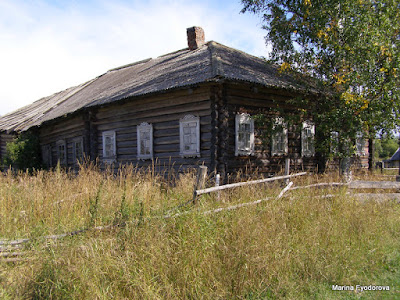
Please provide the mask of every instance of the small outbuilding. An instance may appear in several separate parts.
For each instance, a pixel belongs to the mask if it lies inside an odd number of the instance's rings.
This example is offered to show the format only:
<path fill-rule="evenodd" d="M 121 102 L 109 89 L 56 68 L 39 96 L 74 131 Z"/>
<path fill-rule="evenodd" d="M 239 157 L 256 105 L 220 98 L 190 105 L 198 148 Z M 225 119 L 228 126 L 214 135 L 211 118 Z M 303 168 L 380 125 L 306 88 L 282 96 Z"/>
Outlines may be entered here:
<path fill-rule="evenodd" d="M 397 149 L 397 150 L 390 159 L 384 161 L 384 167 L 389 168 L 397 168 L 399 167 L 400 157 L 400 148 Z"/>

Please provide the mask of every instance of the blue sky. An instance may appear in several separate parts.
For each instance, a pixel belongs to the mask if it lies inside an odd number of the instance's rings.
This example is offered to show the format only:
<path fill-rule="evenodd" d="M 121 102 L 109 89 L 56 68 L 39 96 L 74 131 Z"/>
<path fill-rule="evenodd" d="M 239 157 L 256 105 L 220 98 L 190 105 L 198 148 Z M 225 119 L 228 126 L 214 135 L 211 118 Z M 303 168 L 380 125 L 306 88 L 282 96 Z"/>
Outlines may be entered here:
<path fill-rule="evenodd" d="M 205 30 L 206 40 L 213 40 L 257 56 L 268 56 L 268 50 L 264 42 L 265 31 L 261 29 L 260 17 L 249 14 L 239 14 L 242 7 L 240 1 L 225 0 L 221 1 L 211 0 L 200 1 L 188 0 L 159 0 L 141 1 L 118 0 L 44 1 L 0 0 L 0 71 L 1 89 L 0 116 L 41 98 L 75 85 L 85 82 L 113 68 L 150 57 L 155 57 L 187 47 L 186 36 L 186 27 L 201 26 Z"/>

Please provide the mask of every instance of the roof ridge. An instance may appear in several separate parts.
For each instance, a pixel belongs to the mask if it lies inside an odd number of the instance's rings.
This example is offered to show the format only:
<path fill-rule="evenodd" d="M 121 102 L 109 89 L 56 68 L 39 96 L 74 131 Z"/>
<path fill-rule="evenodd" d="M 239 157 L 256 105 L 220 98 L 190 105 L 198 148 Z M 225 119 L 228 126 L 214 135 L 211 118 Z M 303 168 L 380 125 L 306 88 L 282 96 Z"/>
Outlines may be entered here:
<path fill-rule="evenodd" d="M 72 90 L 65 95 L 65 96 L 61 97 L 60 101 L 59 101 L 54 105 L 50 107 L 46 110 L 41 113 L 40 116 L 33 116 L 27 119 L 24 123 L 26 122 L 28 124 L 25 124 L 23 128 L 19 128 L 23 130 L 21 131 L 28 129 L 31 125 L 32 124 L 38 120 L 58 106 L 63 103 L 83 89 L 92 83 L 100 77 L 102 76 L 102 75 L 83 83 L 83 84 L 68 88 L 58 93 L 56 93 L 51 96 L 48 97 L 51 98 L 55 95 L 59 94 L 68 90 L 70 89 Z M 19 127 L 19 125 L 15 125 L 14 129 Z"/>
<path fill-rule="evenodd" d="M 145 59 L 135 62 L 128 64 L 123 65 L 115 68 L 110 69 L 106 72 L 110 72 L 119 70 L 133 66 L 145 63 L 151 60 L 152 60 L 152 58 L 148 58 L 146 59 Z"/>
<path fill-rule="evenodd" d="M 221 63 L 220 65 L 219 60 L 217 55 L 216 57 L 216 51 L 215 46 L 216 42 L 212 41 L 210 41 L 206 43 L 208 47 L 210 54 L 211 72 L 211 78 L 214 78 L 220 75 L 221 75 L 219 71 Z"/>

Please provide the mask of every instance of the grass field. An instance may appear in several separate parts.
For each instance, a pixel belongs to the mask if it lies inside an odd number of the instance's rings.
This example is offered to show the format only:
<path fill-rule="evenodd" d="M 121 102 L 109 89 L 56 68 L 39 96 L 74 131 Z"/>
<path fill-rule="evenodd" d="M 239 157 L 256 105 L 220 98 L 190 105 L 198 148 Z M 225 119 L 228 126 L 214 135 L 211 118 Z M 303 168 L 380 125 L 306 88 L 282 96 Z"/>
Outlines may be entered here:
<path fill-rule="evenodd" d="M 117 176 L 99 172 L 94 166 L 88 166 L 75 175 L 59 171 L 49 172 L 41 171 L 33 175 L 8 173 L 0 177 L 0 240 L 30 238 L 29 242 L 24 244 L 22 260 L 11 264 L 0 258 L 0 299 L 395 299 L 400 297 L 400 205 L 393 202 L 376 203 L 372 202 L 361 203 L 348 195 L 346 189 L 305 189 L 286 192 L 286 197 L 275 200 L 283 186 L 278 183 L 239 188 L 222 192 L 219 200 L 213 195 L 202 196 L 196 206 L 181 204 L 192 198 L 194 175 L 190 173 L 162 178 L 150 172 L 140 172 L 130 167 L 120 170 Z M 332 291 L 332 285 L 348 286 L 367 285 L 389 286 L 391 291 Z M 261 199 L 268 197 L 273 198 L 259 204 L 216 213 L 204 214 L 208 210 Z M 330 175 L 295 178 L 295 185 L 338 180 Z M 59 234 L 84 229 L 92 229 L 80 234 L 55 240 L 43 239 L 42 236 Z M 124 224 L 99 231 L 94 227 Z M 329 198 L 321 198 L 327 194 L 334 194 Z"/>

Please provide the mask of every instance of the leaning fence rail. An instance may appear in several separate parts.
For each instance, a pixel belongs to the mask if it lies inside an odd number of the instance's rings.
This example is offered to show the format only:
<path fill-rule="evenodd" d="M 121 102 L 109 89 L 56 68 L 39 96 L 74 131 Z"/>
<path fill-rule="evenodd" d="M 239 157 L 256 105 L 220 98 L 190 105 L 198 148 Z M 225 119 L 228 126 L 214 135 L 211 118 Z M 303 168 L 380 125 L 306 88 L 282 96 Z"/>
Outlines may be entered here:
<path fill-rule="evenodd" d="M 293 177 L 305 175 L 308 173 L 306 172 L 302 172 L 300 173 L 296 173 L 296 174 L 280 176 L 263 179 L 251 181 L 243 182 L 228 184 L 220 186 L 207 188 L 194 191 L 194 194 L 197 196 L 209 193 L 223 190 L 231 188 L 233 188 L 250 185 L 262 183 L 291 178 Z"/>

